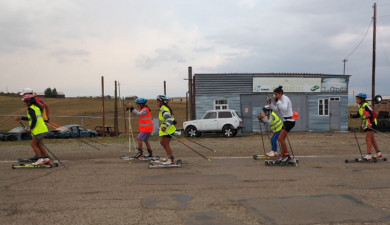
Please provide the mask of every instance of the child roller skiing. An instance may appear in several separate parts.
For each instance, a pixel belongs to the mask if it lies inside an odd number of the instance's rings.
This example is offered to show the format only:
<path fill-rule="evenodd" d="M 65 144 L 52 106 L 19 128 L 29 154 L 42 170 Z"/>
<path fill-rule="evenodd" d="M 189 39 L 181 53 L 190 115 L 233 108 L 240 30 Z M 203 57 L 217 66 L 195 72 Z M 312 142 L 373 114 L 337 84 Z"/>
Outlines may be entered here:
<path fill-rule="evenodd" d="M 156 103 L 160 110 L 159 111 L 159 119 L 161 124 L 160 126 L 159 135 L 161 138 L 160 143 L 166 151 L 167 155 L 167 156 L 164 160 L 163 164 L 167 165 L 171 164 L 175 164 L 174 157 L 172 153 L 172 150 L 170 146 L 170 143 L 172 136 L 176 130 L 174 123 L 173 111 L 172 110 L 168 105 L 169 99 L 164 95 L 159 95 L 158 94 Z"/>
<path fill-rule="evenodd" d="M 289 154 L 289 152 L 287 148 L 286 140 L 285 140 L 288 134 L 295 125 L 295 119 L 294 114 L 292 108 L 292 104 L 289 98 L 285 95 L 283 91 L 282 86 L 277 87 L 279 88 L 274 89 L 274 98 L 275 103 L 271 105 L 271 99 L 267 99 L 267 103 L 269 104 L 271 109 L 274 111 L 278 110 L 278 111 L 282 116 L 284 120 L 283 124 L 283 128 L 278 138 L 278 140 L 281 144 L 282 150 L 282 155 L 281 162 L 283 163 L 287 163 L 289 162 L 291 158 Z"/>
<path fill-rule="evenodd" d="M 277 150 L 278 144 L 278 138 L 280 134 L 283 127 L 283 123 L 282 122 L 278 116 L 269 106 L 270 105 L 263 106 L 263 110 L 264 114 L 259 113 L 258 119 L 263 122 L 269 124 L 270 127 L 273 133 L 273 135 L 271 139 L 271 144 L 272 150 L 268 153 L 265 154 L 265 156 L 278 158 Z"/>
<path fill-rule="evenodd" d="M 378 143 L 377 142 L 375 136 L 374 136 L 377 124 L 376 115 L 375 113 L 369 104 L 366 100 L 367 96 L 365 93 L 360 93 L 356 96 L 356 102 L 359 106 L 359 111 L 355 114 L 350 114 L 351 119 L 352 118 L 357 118 L 361 117 L 362 119 L 362 127 L 366 133 L 367 155 L 363 158 L 366 160 L 372 160 L 373 158 L 371 154 L 373 145 L 376 152 L 375 158 L 382 158 L 382 155 L 379 149 Z"/>
<path fill-rule="evenodd" d="M 150 108 L 146 105 L 147 101 L 145 98 L 137 98 L 135 101 L 138 107 L 138 110 L 133 107 L 133 106 L 130 105 L 126 108 L 129 110 L 134 114 L 138 116 L 139 116 L 139 134 L 137 138 L 138 146 L 138 152 L 134 157 L 134 158 L 138 158 L 143 157 L 143 153 L 142 146 L 142 142 L 144 142 L 147 148 L 148 154 L 144 157 L 147 158 L 152 158 L 153 154 L 149 141 L 150 136 L 153 131 L 153 122 L 150 110 Z"/>
<path fill-rule="evenodd" d="M 45 124 L 41 111 L 36 101 L 36 97 L 31 94 L 25 94 L 22 99 L 27 107 L 27 117 L 17 118 L 17 120 L 29 120 L 29 128 L 31 132 L 32 138 L 32 143 L 31 145 L 35 153 L 37 158 L 36 162 L 32 163 L 32 165 L 39 165 L 50 164 L 52 163 L 48 155 L 44 146 L 43 145 L 44 135 L 48 132 L 48 128 Z"/>

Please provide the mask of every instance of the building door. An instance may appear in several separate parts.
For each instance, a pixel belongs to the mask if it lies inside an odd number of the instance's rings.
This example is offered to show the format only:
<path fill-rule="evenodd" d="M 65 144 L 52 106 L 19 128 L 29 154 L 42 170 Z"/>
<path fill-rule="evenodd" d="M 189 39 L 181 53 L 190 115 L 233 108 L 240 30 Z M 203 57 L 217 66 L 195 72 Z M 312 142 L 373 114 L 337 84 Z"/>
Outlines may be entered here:
<path fill-rule="evenodd" d="M 242 132 L 252 132 L 252 106 L 249 104 L 243 104 L 241 109 L 243 122 L 244 128 L 243 126 Z"/>
<path fill-rule="evenodd" d="M 330 130 L 340 130 L 340 118 L 341 114 L 340 107 L 340 98 L 332 98 L 334 97 L 330 98 L 329 105 L 330 109 L 329 114 Z"/>

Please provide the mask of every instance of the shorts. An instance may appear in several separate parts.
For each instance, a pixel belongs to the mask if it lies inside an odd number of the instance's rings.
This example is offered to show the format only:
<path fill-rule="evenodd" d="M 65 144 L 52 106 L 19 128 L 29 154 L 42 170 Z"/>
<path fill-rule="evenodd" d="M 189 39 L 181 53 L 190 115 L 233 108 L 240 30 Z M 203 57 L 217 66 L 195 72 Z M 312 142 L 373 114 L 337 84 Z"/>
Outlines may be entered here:
<path fill-rule="evenodd" d="M 287 131 L 288 132 L 292 131 L 291 130 L 295 125 L 295 121 L 284 121 L 283 125 L 283 129 Z"/>
<path fill-rule="evenodd" d="M 32 136 L 38 139 L 44 138 L 46 134 L 47 133 L 40 133 L 42 134 L 33 135 L 32 133 Z"/>
<path fill-rule="evenodd" d="M 168 134 L 164 135 L 159 136 L 161 137 L 172 138 L 174 136 L 171 134 Z"/>
<path fill-rule="evenodd" d="M 148 141 L 151 135 L 151 133 L 140 132 L 138 136 L 138 140 L 139 139 L 142 141 Z"/>

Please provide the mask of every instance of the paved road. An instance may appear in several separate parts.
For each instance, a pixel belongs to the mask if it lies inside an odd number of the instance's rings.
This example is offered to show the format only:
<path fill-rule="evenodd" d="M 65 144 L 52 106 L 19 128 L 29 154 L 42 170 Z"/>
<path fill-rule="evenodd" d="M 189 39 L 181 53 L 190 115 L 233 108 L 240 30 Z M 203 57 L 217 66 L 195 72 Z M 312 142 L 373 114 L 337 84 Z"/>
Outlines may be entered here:
<path fill-rule="evenodd" d="M 344 164 L 344 159 L 353 158 L 357 150 L 356 143 L 349 133 L 331 134 L 306 134 L 302 133 L 293 135 L 292 142 L 300 162 L 300 167 L 266 167 L 263 161 L 251 159 L 251 155 L 262 150 L 258 134 L 228 139 L 215 137 L 198 139 L 201 143 L 219 150 L 214 154 L 195 146 L 194 147 L 207 156 L 213 157 L 211 163 L 197 156 L 177 143 L 172 144 L 177 158 L 181 158 L 184 162 L 182 168 L 168 169 L 147 169 L 147 163 L 139 161 L 131 164 L 119 158 L 119 154 L 127 151 L 127 143 L 110 144 L 99 150 L 74 142 L 68 144 L 48 142 L 47 146 L 63 159 L 68 168 L 12 170 L 11 161 L 19 155 L 28 155 L 32 153 L 27 145 L 1 146 L 0 161 L 0 224 L 176 224 L 363 224 L 390 224 L 390 181 L 389 176 L 390 166 L 389 162 Z M 388 140 L 378 137 L 384 149 Z M 335 146 L 330 143 L 334 141 L 344 144 Z M 153 145 L 155 149 L 159 149 L 157 140 Z"/>

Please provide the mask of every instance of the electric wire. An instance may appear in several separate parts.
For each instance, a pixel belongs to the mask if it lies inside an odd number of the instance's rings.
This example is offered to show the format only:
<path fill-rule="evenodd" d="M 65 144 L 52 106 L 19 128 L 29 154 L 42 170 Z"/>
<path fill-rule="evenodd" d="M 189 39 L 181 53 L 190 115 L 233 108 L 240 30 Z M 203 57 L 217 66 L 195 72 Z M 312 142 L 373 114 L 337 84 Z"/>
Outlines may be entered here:
<path fill-rule="evenodd" d="M 367 35 L 370 28 L 373 22 L 373 20 L 372 18 L 367 28 L 366 32 L 361 40 L 358 44 L 351 52 L 351 53 L 346 56 L 345 59 L 349 59 L 347 58 L 350 57 L 357 49 L 361 44 Z"/>

